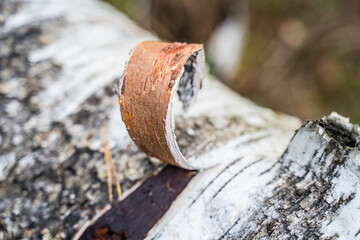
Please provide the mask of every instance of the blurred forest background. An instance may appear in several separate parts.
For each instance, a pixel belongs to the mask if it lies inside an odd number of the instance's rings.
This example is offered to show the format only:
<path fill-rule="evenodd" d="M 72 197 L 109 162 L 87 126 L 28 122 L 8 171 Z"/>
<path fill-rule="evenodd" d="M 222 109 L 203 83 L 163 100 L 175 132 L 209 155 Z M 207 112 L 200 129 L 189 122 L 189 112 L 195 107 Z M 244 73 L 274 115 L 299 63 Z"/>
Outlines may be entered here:
<path fill-rule="evenodd" d="M 213 73 L 240 94 L 251 99 L 259 104 L 306 119 L 315 119 L 334 111 L 351 118 L 352 123 L 360 123 L 360 1 L 356 0 L 253 0 L 249 1 L 235 0 L 105 0 L 124 12 L 141 26 L 155 33 L 164 40 L 204 43 L 207 50 L 207 61 L 212 67 Z"/>

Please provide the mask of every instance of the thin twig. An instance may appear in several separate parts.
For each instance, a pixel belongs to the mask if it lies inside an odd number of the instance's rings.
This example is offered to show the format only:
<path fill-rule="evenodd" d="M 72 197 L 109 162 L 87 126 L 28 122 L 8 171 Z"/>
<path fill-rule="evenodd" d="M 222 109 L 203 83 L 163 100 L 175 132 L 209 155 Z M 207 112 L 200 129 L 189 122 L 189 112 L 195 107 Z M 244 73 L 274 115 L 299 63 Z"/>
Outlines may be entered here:
<path fill-rule="evenodd" d="M 109 154 L 110 158 L 109 160 L 112 167 L 112 172 L 115 179 L 116 188 L 118 196 L 118 198 L 119 200 L 122 194 L 120 183 L 116 170 L 114 164 L 110 149 L 109 150 Z"/>
<path fill-rule="evenodd" d="M 107 122 L 105 122 L 104 127 L 105 127 L 104 138 L 104 149 L 105 159 L 107 167 L 108 184 L 109 190 L 109 200 L 112 201 L 113 197 L 112 190 L 112 174 L 113 176 L 115 180 L 116 187 L 118 198 L 119 200 L 122 194 L 120 183 L 116 170 L 113 160 L 112 156 L 111 151 L 108 144 L 108 126 Z M 110 183 L 110 187 L 109 185 Z"/>
<path fill-rule="evenodd" d="M 107 171 L 107 179 L 108 187 L 109 201 L 112 202 L 113 198 L 112 188 L 112 184 L 111 167 L 110 158 L 108 148 L 108 131 L 107 122 L 105 122 L 104 127 L 105 128 L 104 133 L 104 154 Z"/>

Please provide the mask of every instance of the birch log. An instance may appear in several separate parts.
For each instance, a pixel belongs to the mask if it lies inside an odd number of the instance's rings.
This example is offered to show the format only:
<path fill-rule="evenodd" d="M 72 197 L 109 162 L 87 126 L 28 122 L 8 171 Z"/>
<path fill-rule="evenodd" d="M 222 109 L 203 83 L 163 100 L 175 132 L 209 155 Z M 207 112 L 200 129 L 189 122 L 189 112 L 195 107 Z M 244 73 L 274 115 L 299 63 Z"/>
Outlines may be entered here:
<path fill-rule="evenodd" d="M 73 237 L 91 219 L 110 208 L 107 196 L 106 169 L 102 153 L 104 122 L 109 121 L 109 142 L 125 195 L 131 194 L 128 190 L 144 177 L 164 166 L 158 161 L 147 157 L 131 141 L 121 120 L 117 101 L 111 90 L 121 75 L 130 50 L 143 40 L 156 40 L 154 36 L 138 27 L 119 12 L 98 0 L 46 0 L 18 1 L 2 0 L 0 4 L 0 65 L 0 113 L 0 239 L 67 239 Z M 298 236 L 349 237 L 358 238 L 359 178 L 358 129 L 335 116 L 316 122 L 309 122 L 300 129 L 284 154 L 280 157 L 300 123 L 297 119 L 259 107 L 234 93 L 208 74 L 197 102 L 189 112 L 177 118 L 177 135 L 186 155 L 197 151 L 196 161 L 206 161 L 212 158 L 222 158 L 223 164 L 200 173 L 193 178 L 185 190 L 149 234 L 149 238 L 236 238 L 243 236 L 250 238 L 270 238 Z"/>
<path fill-rule="evenodd" d="M 329 239 L 360 239 L 360 174 L 360 128 L 348 123 L 348 119 L 343 118 L 336 114 L 330 116 L 317 121 L 308 121 L 299 129 L 291 141 L 283 155 L 279 158 L 255 147 L 247 149 L 238 155 L 238 159 L 198 174 L 188 186 L 189 190 L 184 192 L 172 206 L 166 215 L 150 232 L 148 239 Z M 274 147 L 274 143 L 266 145 Z"/>

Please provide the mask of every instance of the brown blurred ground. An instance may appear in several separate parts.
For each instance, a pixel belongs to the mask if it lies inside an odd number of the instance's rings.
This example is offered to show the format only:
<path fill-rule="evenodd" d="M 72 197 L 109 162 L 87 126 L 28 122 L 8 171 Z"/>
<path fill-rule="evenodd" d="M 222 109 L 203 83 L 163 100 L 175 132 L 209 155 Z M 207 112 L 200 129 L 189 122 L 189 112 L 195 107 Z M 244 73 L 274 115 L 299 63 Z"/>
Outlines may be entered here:
<path fill-rule="evenodd" d="M 262 105 L 307 119 L 318 118 L 333 111 L 350 117 L 352 122 L 360 123 L 360 0 L 296 0 L 292 1 L 280 0 L 265 1 L 261 0 L 252 0 L 247 2 L 250 15 L 250 24 L 248 30 L 248 40 L 243 54 L 242 63 L 236 77 L 229 85 L 238 92 Z M 241 14 L 236 0 L 186 0 L 182 1 L 174 0 L 106 0 L 125 12 L 142 26 L 155 32 L 162 38 L 173 41 L 206 42 L 218 23 L 222 21 L 230 14 Z"/>

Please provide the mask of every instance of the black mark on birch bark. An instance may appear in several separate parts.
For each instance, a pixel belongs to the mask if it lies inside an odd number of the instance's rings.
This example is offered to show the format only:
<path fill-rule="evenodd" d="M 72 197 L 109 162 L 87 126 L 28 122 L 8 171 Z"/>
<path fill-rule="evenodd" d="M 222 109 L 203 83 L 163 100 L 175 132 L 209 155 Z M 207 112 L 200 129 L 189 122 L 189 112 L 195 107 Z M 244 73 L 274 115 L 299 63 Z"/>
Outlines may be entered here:
<path fill-rule="evenodd" d="M 232 166 L 234 165 L 242 159 L 242 158 L 243 157 L 239 158 L 233 161 L 217 174 L 216 177 L 213 178 L 202 190 L 192 202 L 188 207 L 191 207 L 199 198 L 217 179 L 220 176 L 225 172 Z"/>
<path fill-rule="evenodd" d="M 262 161 L 265 158 L 261 158 L 247 165 L 243 168 L 241 169 L 228 180 L 225 182 L 213 196 L 211 199 L 211 200 L 215 198 L 225 187 L 241 173 L 245 171 L 245 170 L 258 163 Z"/>

